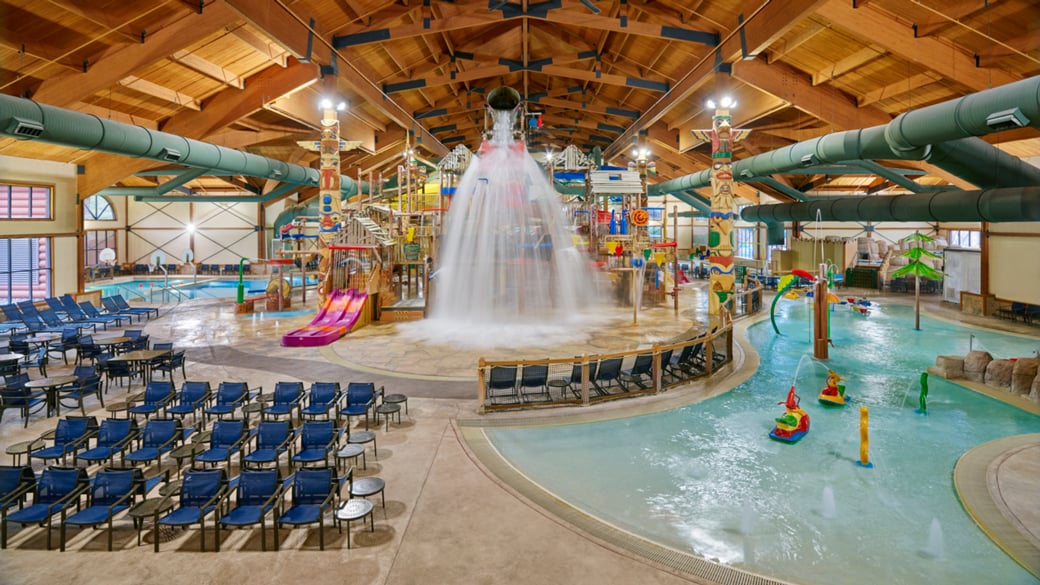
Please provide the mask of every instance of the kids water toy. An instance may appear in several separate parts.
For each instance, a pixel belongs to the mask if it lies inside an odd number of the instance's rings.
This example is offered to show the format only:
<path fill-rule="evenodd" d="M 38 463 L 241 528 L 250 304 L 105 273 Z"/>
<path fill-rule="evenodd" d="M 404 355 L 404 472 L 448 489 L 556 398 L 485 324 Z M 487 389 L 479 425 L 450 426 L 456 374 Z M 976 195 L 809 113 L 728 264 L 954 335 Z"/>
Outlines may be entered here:
<path fill-rule="evenodd" d="M 793 269 L 791 274 L 781 277 L 778 286 L 779 290 L 775 296 L 771 305 L 770 314 L 771 323 L 777 335 L 781 334 L 775 319 L 775 308 L 778 302 L 781 297 L 792 298 L 800 298 L 799 294 L 793 291 L 788 291 L 798 283 L 798 277 L 804 278 L 810 282 L 815 282 L 815 277 L 801 269 Z"/>
<path fill-rule="evenodd" d="M 869 434 L 868 430 L 869 424 L 869 412 L 867 406 L 861 406 L 860 411 L 860 458 L 855 462 L 857 466 L 865 468 L 874 468 L 873 464 L 869 459 Z"/>
<path fill-rule="evenodd" d="M 826 406 L 834 406 L 836 407 L 845 406 L 846 402 L 845 386 L 838 383 L 845 380 L 832 370 L 828 370 L 828 374 L 825 387 L 821 391 L 818 397 L 819 402 Z"/>
<path fill-rule="evenodd" d="M 810 423 L 808 414 L 800 408 L 800 398 L 795 392 L 795 387 L 791 385 L 786 401 L 779 403 L 785 405 L 786 411 L 784 415 L 775 419 L 777 424 L 769 434 L 771 438 L 782 442 L 795 443 L 807 434 Z"/>

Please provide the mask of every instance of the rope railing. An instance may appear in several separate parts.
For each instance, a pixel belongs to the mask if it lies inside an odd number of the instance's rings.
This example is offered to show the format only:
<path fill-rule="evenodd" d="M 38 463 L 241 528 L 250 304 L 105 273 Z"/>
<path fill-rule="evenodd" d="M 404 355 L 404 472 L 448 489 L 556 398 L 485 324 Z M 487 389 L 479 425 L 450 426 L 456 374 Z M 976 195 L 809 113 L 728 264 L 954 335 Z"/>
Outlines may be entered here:
<path fill-rule="evenodd" d="M 567 406 L 582 406 L 629 397 L 655 394 L 713 374 L 733 359 L 733 321 L 754 314 L 762 309 L 762 286 L 756 282 L 754 286 L 735 294 L 728 302 L 719 326 L 698 336 L 635 350 L 574 357 L 514 360 L 479 360 L 477 369 L 479 409 L 481 413 L 502 410 Z"/>

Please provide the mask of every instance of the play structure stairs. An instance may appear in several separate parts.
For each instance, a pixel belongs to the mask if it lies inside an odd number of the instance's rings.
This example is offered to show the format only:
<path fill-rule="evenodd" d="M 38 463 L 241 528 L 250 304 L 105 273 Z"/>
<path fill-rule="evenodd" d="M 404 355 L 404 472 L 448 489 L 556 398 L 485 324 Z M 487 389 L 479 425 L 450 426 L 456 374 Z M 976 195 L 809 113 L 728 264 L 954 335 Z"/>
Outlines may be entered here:
<path fill-rule="evenodd" d="M 384 228 L 371 219 L 366 217 L 356 217 L 352 220 L 359 224 L 375 238 L 382 245 L 387 246 L 391 246 L 395 244 L 394 240 Z"/>

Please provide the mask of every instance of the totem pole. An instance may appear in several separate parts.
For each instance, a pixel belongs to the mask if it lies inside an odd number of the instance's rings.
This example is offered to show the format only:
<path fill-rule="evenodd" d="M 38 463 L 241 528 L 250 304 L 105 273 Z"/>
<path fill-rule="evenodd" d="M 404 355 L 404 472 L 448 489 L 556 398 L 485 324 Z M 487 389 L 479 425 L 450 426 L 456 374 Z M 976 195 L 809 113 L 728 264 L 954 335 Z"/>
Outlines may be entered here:
<path fill-rule="evenodd" d="M 697 139 L 712 142 L 712 162 L 711 181 L 712 193 L 709 220 L 710 271 L 709 278 L 709 317 L 719 317 L 726 302 L 734 292 L 735 274 L 732 226 L 736 214 L 734 201 L 731 165 L 732 157 L 732 144 L 741 140 L 750 134 L 750 130 L 730 128 L 731 119 L 729 109 L 736 104 L 725 97 L 718 108 L 709 100 L 709 107 L 715 108 L 712 130 L 692 130 Z"/>
<path fill-rule="evenodd" d="M 318 241 L 319 253 L 318 276 L 318 310 L 324 305 L 331 290 L 332 282 L 331 274 L 332 266 L 330 245 L 338 232 L 341 224 L 340 151 L 345 144 L 340 140 L 338 111 L 345 109 L 345 104 L 341 103 L 335 107 L 326 99 L 322 102 L 321 141 L 298 141 L 299 146 L 312 151 L 317 150 L 319 154 L 320 181 L 319 186 L 319 226 Z"/>

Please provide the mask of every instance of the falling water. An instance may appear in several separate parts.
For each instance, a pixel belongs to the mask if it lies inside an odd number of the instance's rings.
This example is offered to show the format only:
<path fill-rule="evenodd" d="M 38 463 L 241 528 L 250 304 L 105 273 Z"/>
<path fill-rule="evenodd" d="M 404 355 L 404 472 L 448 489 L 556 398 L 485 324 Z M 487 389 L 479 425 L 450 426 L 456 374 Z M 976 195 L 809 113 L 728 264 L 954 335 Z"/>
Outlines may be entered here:
<path fill-rule="evenodd" d="M 926 547 L 923 552 L 928 556 L 937 559 L 942 559 L 944 555 L 944 541 L 942 527 L 938 518 L 933 518 L 930 526 L 928 539 Z"/>
<path fill-rule="evenodd" d="M 832 518 L 836 517 L 836 506 L 834 494 L 832 487 L 828 485 L 823 488 L 822 496 L 821 515 L 826 518 Z"/>
<path fill-rule="evenodd" d="M 741 534 L 746 535 L 753 534 L 755 521 L 755 513 L 753 507 L 749 502 L 745 502 L 743 508 L 742 507 L 740 530 Z"/>
<path fill-rule="evenodd" d="M 493 137 L 484 143 L 460 180 L 447 217 L 438 268 L 435 273 L 430 325 L 437 328 L 439 335 L 459 345 L 521 344 L 525 341 L 502 337 L 526 334 L 534 344 L 553 334 L 553 327 L 566 331 L 582 309 L 595 306 L 596 285 L 588 256 L 574 244 L 559 197 L 535 161 L 527 152 L 523 142 L 513 140 L 512 123 L 515 115 L 512 110 L 491 110 L 494 120 Z"/>

